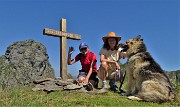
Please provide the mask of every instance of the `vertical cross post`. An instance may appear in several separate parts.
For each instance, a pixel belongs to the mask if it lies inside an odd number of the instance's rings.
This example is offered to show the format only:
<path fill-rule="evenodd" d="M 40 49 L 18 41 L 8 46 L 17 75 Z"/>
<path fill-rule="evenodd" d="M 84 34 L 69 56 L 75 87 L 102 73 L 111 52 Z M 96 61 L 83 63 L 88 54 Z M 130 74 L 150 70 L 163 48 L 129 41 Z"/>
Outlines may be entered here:
<path fill-rule="evenodd" d="M 68 37 L 61 37 L 60 40 L 60 46 L 61 44 L 60 48 L 61 46 L 60 51 L 60 72 L 61 70 L 60 74 L 62 78 L 66 80 L 67 78 L 67 68 L 66 53 L 66 48 L 67 42 L 66 44 L 67 38 Z M 60 31 L 66 32 L 66 19 L 61 19 L 60 22 Z"/>
<path fill-rule="evenodd" d="M 67 42 L 66 44 L 67 39 L 80 40 L 80 38 L 81 40 L 80 35 L 76 34 L 74 34 L 66 32 L 66 19 L 61 19 L 60 22 L 60 31 L 55 30 L 47 28 L 46 27 L 43 31 L 43 34 L 46 35 L 50 36 L 59 37 L 60 39 L 60 75 L 62 79 L 66 80 L 67 78 L 67 65 L 66 54 L 66 50 Z"/>

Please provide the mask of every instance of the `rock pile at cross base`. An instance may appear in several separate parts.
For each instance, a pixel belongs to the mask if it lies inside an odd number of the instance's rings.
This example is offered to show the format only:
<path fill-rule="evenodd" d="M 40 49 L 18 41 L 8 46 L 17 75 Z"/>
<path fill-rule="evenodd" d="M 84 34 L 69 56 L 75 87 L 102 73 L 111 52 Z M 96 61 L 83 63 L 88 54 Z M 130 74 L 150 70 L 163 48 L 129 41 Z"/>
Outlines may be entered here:
<path fill-rule="evenodd" d="M 89 89 L 86 84 L 80 83 L 79 84 L 76 80 L 70 79 L 69 79 L 65 81 L 58 78 L 45 78 L 47 79 L 36 80 L 33 82 L 37 85 L 33 88 L 31 89 L 34 91 L 44 91 L 48 93 L 50 92 L 57 91 L 65 91 L 72 92 L 74 91 L 83 93 L 96 94 L 100 94 L 108 92 L 106 91 L 108 90 L 99 89 L 101 90 L 97 89 L 89 90 Z"/>
<path fill-rule="evenodd" d="M 0 56 L 0 90 L 7 88 L 17 87 L 28 86 L 33 83 L 33 81 L 37 79 L 50 78 L 54 78 L 54 71 L 50 64 L 48 60 L 49 59 L 45 46 L 44 46 L 40 43 L 33 40 L 24 40 L 26 41 L 21 41 L 15 42 L 7 48 L 5 55 Z"/>

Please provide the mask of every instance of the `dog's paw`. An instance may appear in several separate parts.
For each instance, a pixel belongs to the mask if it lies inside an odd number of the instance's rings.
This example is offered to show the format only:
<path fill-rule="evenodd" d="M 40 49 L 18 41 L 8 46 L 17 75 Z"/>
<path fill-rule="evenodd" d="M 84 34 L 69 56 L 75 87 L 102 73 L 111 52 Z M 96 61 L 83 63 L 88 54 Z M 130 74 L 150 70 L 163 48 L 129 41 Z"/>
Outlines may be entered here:
<path fill-rule="evenodd" d="M 137 101 L 142 101 L 142 99 L 138 97 L 134 96 L 128 96 L 129 101 L 130 100 Z"/>

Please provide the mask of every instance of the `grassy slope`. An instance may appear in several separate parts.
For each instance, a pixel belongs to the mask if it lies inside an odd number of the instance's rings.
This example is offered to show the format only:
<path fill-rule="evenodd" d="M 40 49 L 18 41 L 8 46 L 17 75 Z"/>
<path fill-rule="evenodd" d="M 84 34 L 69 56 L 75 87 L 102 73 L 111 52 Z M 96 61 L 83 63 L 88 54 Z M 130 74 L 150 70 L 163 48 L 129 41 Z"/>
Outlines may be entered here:
<path fill-rule="evenodd" d="M 32 88 L 14 89 L 7 90 L 9 89 L 7 89 L 0 92 L 0 107 L 21 107 L 19 106 L 26 107 L 28 106 L 33 107 L 41 107 L 39 106 L 46 107 L 55 107 L 60 106 L 58 107 L 65 106 L 74 106 L 78 107 L 85 106 L 98 106 L 105 107 L 103 106 L 127 107 L 141 107 L 139 106 L 146 107 L 180 107 L 180 91 L 179 93 L 180 88 L 179 86 L 176 90 L 178 96 L 177 97 L 178 102 L 170 102 L 161 104 L 148 102 L 143 102 L 131 101 L 127 99 L 127 97 L 119 95 L 121 94 L 114 93 L 111 91 L 108 92 L 108 93 L 96 95 L 92 95 L 83 93 L 71 92 L 72 93 L 67 92 L 63 92 L 59 91 L 50 93 L 48 94 L 45 92 L 40 91 L 36 92 L 34 92 L 30 89 Z M 126 89 L 126 83 L 127 77 L 123 86 L 125 86 L 122 88 Z"/>
<path fill-rule="evenodd" d="M 131 101 L 127 99 L 127 97 L 121 95 L 110 91 L 109 92 L 104 94 L 94 95 L 84 93 L 72 92 L 64 92 L 60 91 L 52 92 L 48 94 L 45 92 L 41 91 L 35 92 L 31 91 L 31 88 L 26 88 L 22 89 L 17 89 L 5 90 L 2 92 L 0 92 L 0 106 L 7 107 L 13 107 L 18 106 L 16 107 L 22 106 L 41 107 L 39 106 L 46 107 L 55 107 L 60 106 L 58 107 L 65 106 L 74 106 L 78 107 L 85 106 L 102 106 L 102 107 L 106 106 L 125 107 L 141 107 L 139 106 L 146 107 L 159 107 L 180 106 L 180 102 L 171 102 L 159 104 L 158 103 L 144 102 Z"/>

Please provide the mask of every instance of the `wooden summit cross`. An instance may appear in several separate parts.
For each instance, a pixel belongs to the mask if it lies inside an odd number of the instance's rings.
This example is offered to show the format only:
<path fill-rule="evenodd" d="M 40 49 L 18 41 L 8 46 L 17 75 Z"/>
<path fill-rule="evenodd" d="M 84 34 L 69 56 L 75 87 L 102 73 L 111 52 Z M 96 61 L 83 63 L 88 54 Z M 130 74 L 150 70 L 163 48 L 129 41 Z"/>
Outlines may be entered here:
<path fill-rule="evenodd" d="M 60 31 L 47 28 L 46 27 L 43 31 L 43 34 L 46 35 L 57 37 L 61 38 L 60 39 L 60 74 L 62 79 L 66 80 L 67 78 L 67 67 L 66 52 L 66 48 L 67 42 L 66 44 L 67 39 L 80 40 L 80 38 L 81 40 L 80 35 L 76 34 L 74 34 L 66 32 L 66 19 L 61 19 L 60 22 Z"/>

